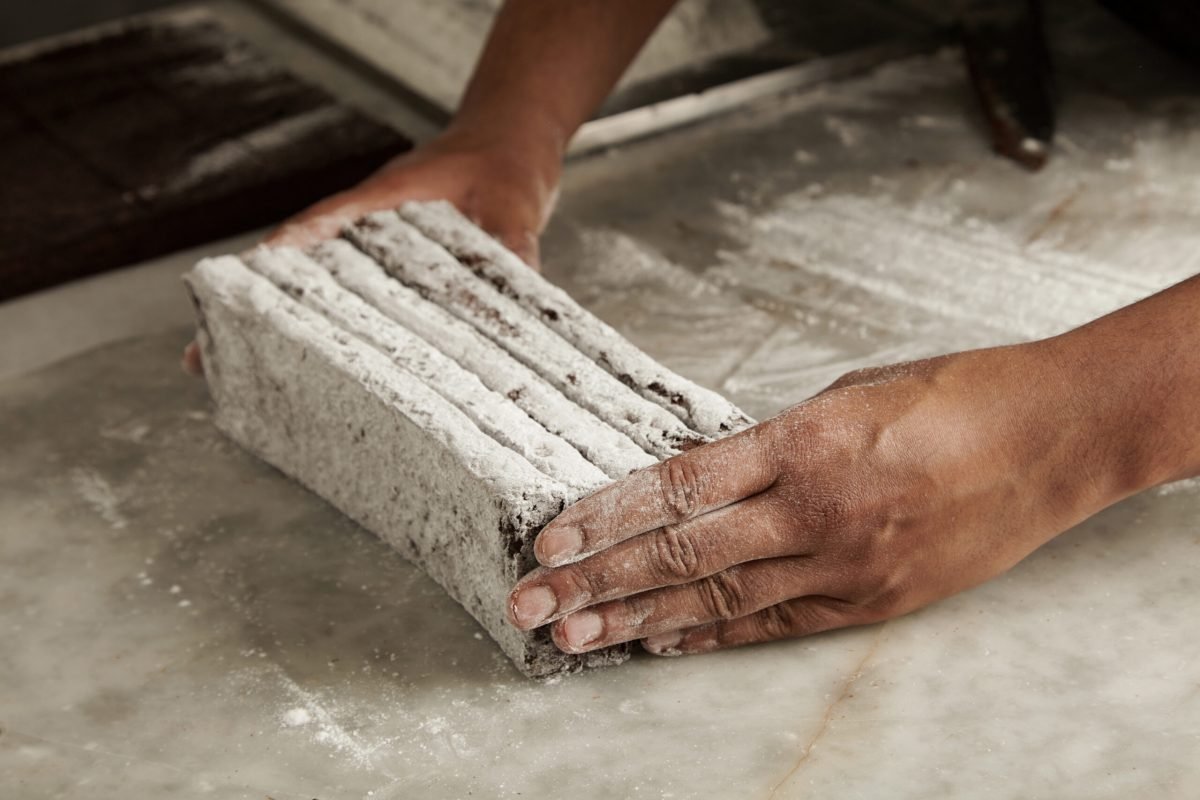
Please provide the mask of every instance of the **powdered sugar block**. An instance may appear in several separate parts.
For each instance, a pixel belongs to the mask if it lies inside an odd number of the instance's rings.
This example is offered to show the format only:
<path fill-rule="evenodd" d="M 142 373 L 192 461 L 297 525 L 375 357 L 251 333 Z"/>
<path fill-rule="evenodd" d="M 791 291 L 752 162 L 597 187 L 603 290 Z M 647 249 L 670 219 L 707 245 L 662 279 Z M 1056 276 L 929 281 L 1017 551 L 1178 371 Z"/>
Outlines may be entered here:
<path fill-rule="evenodd" d="M 679 419 L 639 396 L 524 309 L 461 264 L 450 253 L 391 212 L 377 212 L 351 225 L 344 234 L 365 252 L 372 256 L 392 275 L 472 325 L 506 349 L 513 357 L 541 374 L 578 405 L 589 410 L 625 434 L 650 453 L 661 458 L 677 454 L 682 446 L 702 443 L 709 438 L 687 428 Z"/>
<path fill-rule="evenodd" d="M 521 302 L 392 211 L 366 218 L 347 230 L 345 238 L 309 250 L 259 247 L 241 256 L 203 260 L 185 278 L 197 307 L 200 343 L 219 427 L 240 444 L 313 490 L 425 570 L 477 619 L 525 675 L 538 676 L 621 662 L 628 657 L 628 645 L 584 655 L 562 654 L 544 631 L 518 632 L 504 620 L 505 597 L 518 578 L 534 566 L 532 543 L 539 529 L 570 503 L 611 481 L 696 443 L 735 428 L 748 418 L 721 399 L 669 372 L 576 305 L 566 309 L 574 322 L 566 338 L 529 310 L 542 301 L 563 309 L 568 299 L 531 271 L 515 281 Z M 671 413 L 636 387 L 647 376 L 675 390 L 694 392 Z M 612 375 L 589 354 L 619 352 L 618 363 L 639 365 L 636 379 Z M 477 244 L 487 237 L 454 217 L 456 236 Z M 405 212 L 423 219 L 423 206 L 408 206 Z M 433 207 L 435 221 L 444 219 L 444 209 Z"/>
<path fill-rule="evenodd" d="M 607 483 L 607 476 L 562 439 L 550 433 L 506 398 L 489 390 L 476 375 L 467 371 L 426 341 L 398 324 L 340 285 L 329 273 L 297 249 L 260 247 L 245 255 L 245 262 L 299 302 L 321 312 L 338 326 L 360 338 L 392 359 L 396 365 L 411 373 L 469 417 L 482 431 L 519 454 L 544 473 L 558 478 L 573 491 L 569 499 L 573 500 Z"/>
<path fill-rule="evenodd" d="M 469 325 L 389 276 L 377 263 L 344 240 L 333 240 L 316 246 L 311 253 L 338 281 L 368 301 L 382 313 L 430 342 L 449 357 L 478 376 L 483 383 L 509 400 L 550 432 L 569 443 L 612 478 L 623 477 L 638 468 L 653 464 L 656 460 L 627 437 L 592 414 L 584 412 L 533 370 L 514 360 L 498 345 Z"/>
<path fill-rule="evenodd" d="M 582 308 L 565 292 L 544 280 L 504 246 L 471 223 L 450 202 L 410 202 L 400 207 L 399 215 L 431 239 L 439 243 L 463 264 L 536 316 L 580 351 L 643 396 L 674 414 L 696 431 L 711 437 L 720 437 L 749 427 L 754 421 L 723 397 L 670 371 L 625 339 L 610 326 Z"/>

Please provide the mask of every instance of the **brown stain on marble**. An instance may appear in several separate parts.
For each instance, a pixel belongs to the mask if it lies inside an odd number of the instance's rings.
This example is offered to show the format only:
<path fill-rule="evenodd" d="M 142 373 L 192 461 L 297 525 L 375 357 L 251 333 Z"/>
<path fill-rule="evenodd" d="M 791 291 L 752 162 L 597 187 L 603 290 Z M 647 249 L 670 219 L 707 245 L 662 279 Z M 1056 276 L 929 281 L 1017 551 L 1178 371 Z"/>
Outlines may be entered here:
<path fill-rule="evenodd" d="M 1085 188 L 1081 185 L 1069 193 L 1052 208 L 1038 225 L 1025 240 L 1023 247 L 1027 248 L 1034 243 L 1063 218 L 1069 207 L 1073 204 Z"/>
<path fill-rule="evenodd" d="M 832 721 L 834 711 L 843 701 L 852 696 L 852 691 L 863 672 L 878 650 L 882 640 L 887 623 L 883 622 L 880 626 L 866 652 L 845 680 L 837 696 L 826 709 L 817 730 L 800 752 L 790 770 L 772 786 L 766 800 L 774 800 L 782 789 L 801 769 L 809 759 L 814 747 L 827 731 Z"/>

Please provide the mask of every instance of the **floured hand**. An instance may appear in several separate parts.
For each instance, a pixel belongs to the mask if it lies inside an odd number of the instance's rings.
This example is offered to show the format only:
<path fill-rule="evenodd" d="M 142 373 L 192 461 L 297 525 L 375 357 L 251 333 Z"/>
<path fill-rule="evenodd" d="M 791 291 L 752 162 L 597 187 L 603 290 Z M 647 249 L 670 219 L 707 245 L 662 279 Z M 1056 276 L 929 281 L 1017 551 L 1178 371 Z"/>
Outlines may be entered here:
<path fill-rule="evenodd" d="M 524 630 L 548 623 L 558 647 L 573 654 L 640 638 L 651 653 L 672 655 L 702 652 L 874 622 L 900 615 L 985 581 L 1011 567 L 1041 544 L 1119 497 L 1123 492 L 1085 465 L 1092 463 L 1095 437 L 1080 426 L 1073 385 L 1062 374 L 1047 342 L 960 354 L 848 375 L 816 397 L 735 436 L 700 447 L 627 477 L 570 507 L 540 533 L 534 548 L 541 567 L 520 581 L 509 598 L 509 622 Z"/>
<path fill-rule="evenodd" d="M 534 142 L 511 142 L 498 135 L 480 131 L 462 132 L 451 130 L 429 143 L 395 159 L 355 187 L 329 197 L 288 220 L 269 236 L 266 243 L 304 248 L 325 239 L 336 237 L 344 226 L 372 212 L 394 208 L 407 201 L 447 200 L 536 269 L 538 261 L 538 238 L 553 207 L 561 166 L 561 153 Z"/>

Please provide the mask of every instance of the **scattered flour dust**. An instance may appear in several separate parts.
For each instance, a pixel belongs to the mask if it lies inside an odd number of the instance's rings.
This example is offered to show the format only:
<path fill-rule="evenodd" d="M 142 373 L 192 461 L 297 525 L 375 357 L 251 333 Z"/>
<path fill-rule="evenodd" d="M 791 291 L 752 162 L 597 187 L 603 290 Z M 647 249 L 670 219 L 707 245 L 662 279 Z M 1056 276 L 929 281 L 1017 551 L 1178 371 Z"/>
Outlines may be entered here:
<path fill-rule="evenodd" d="M 121 502 L 116 492 L 108 481 L 94 469 L 78 467 L 71 471 L 71 479 L 77 493 L 100 517 L 114 529 L 125 529 L 128 525 L 128 520 L 120 509 Z"/>
<path fill-rule="evenodd" d="M 282 721 L 285 727 L 298 727 L 306 725 L 312 721 L 312 716 L 306 707 L 296 707 L 286 710 L 282 716 Z"/>
<path fill-rule="evenodd" d="M 857 147 L 867 135 L 868 129 L 862 124 L 837 115 L 829 115 L 823 121 L 826 129 L 837 138 L 844 147 L 850 148 Z"/>
<path fill-rule="evenodd" d="M 386 769 L 382 769 L 373 756 L 383 748 L 394 749 L 395 737 L 383 737 L 374 741 L 368 741 L 338 719 L 342 715 L 336 704 L 324 700 L 315 693 L 304 689 L 281 668 L 271 663 L 268 668 L 274 680 L 289 697 L 289 707 L 281 712 L 279 717 L 282 729 L 302 729 L 309 732 L 314 742 L 331 748 L 343 759 L 360 769 L 372 769 L 387 777 L 395 779 Z"/>
<path fill-rule="evenodd" d="M 723 263 L 706 270 L 705 277 L 727 289 L 742 288 L 772 296 L 777 303 L 823 314 L 865 319 L 907 335 L 906 328 L 922 320 L 942 320 L 967 333 L 986 327 L 1007 337 L 1035 338 L 1057 333 L 1154 293 L 1171 282 L 1169 276 L 1144 275 L 1074 253 L 1029 250 L 1011 235 L 979 219 L 957 219 L 952 212 L 927 205 L 906 205 L 885 198 L 836 195 L 813 198 L 800 193 L 782 199 L 770 212 L 755 214 L 740 206 L 720 204 L 731 234 L 743 240 L 744 248 L 721 254 Z"/>
<path fill-rule="evenodd" d="M 122 424 L 104 427 L 99 432 L 103 438 L 137 444 L 143 444 L 153 428 L 147 423 L 139 420 L 133 420 Z"/>
<path fill-rule="evenodd" d="M 1159 486 L 1152 491 L 1157 496 L 1166 496 L 1180 494 L 1194 494 L 1200 492 L 1200 478 L 1190 478 Z"/>
<path fill-rule="evenodd" d="M 242 651 L 244 657 L 265 656 L 264 660 L 227 673 L 227 685 L 239 707 L 249 711 L 248 725 L 262 711 L 280 736 L 302 738 L 310 752 L 322 752 L 343 767 L 370 772 L 400 783 L 412 779 L 411 766 L 418 763 L 447 775 L 476 770 L 484 757 L 504 749 L 521 749 L 523 734 L 535 728 L 530 721 L 543 719 L 563 702 L 562 690 L 569 690 L 574 676 L 558 675 L 540 682 L 515 678 L 510 662 L 498 651 L 493 678 L 463 695 L 462 687 L 433 689 L 414 694 L 411 685 L 378 683 L 372 691 L 361 691 L 339 679 L 321 680 L 318 688 L 305 687 L 257 647 Z M 646 711 L 639 701 L 625 702 L 621 713 L 635 715 Z M 573 714 L 581 722 L 587 718 L 585 710 Z"/>

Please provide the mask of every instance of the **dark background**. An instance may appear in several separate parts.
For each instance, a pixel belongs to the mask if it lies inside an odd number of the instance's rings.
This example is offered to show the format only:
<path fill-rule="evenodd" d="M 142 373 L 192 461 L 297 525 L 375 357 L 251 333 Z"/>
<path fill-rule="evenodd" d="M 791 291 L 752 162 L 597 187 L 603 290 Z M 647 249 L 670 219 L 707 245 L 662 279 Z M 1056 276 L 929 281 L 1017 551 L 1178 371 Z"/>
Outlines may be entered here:
<path fill-rule="evenodd" d="M 176 4 L 181 0 L 54 0 L 48 3 L 31 3 L 18 0 L 8 0 L 0 4 L 0 48 L 133 14 Z"/>

